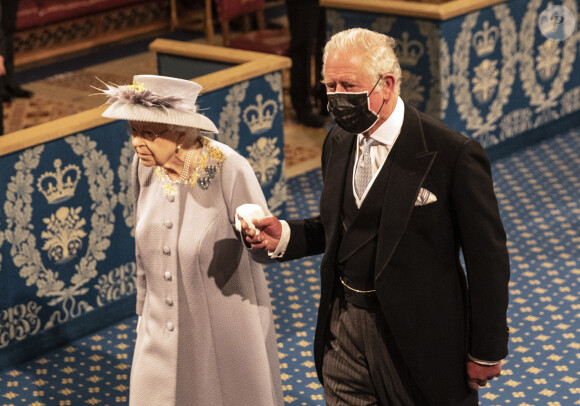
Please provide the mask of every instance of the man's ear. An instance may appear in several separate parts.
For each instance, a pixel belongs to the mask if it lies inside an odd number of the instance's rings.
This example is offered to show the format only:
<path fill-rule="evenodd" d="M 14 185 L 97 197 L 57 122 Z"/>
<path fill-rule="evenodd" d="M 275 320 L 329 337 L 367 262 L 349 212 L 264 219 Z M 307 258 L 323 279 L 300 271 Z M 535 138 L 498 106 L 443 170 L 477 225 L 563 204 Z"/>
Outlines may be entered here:
<path fill-rule="evenodd" d="M 384 74 L 383 74 L 381 79 L 383 82 L 383 86 L 382 88 L 384 93 L 383 94 L 384 99 L 387 100 L 394 96 L 395 90 L 396 80 L 393 74 L 386 73 Z"/>

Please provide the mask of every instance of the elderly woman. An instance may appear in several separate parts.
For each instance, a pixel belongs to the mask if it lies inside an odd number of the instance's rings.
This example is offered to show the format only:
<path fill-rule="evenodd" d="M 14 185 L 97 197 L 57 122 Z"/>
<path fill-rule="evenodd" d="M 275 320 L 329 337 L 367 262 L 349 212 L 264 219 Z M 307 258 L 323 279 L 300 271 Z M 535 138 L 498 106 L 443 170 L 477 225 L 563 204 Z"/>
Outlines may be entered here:
<path fill-rule="evenodd" d="M 201 135 L 201 131 L 217 133 L 215 125 L 206 117 L 196 112 L 196 99 L 202 87 L 195 82 L 153 75 L 137 75 L 130 86 L 108 86 L 103 92 L 109 97 L 104 117 L 128 120 L 135 157 L 132 169 L 134 201 L 137 274 L 137 337 L 131 374 L 130 405 L 141 406 L 195 405 L 270 406 L 283 404 L 279 365 L 274 326 L 268 290 L 262 266 L 257 262 L 268 262 L 267 255 L 246 248 L 235 228 L 236 207 L 246 204 L 256 204 L 268 215 L 266 202 L 252 168 L 245 159 L 227 146 Z"/>

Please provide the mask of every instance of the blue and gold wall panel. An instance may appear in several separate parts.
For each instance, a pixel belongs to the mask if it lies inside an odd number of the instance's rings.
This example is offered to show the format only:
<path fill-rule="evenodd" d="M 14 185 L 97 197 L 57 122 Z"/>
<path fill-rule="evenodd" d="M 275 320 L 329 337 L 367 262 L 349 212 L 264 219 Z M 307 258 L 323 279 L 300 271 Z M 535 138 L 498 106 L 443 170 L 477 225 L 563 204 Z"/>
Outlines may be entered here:
<path fill-rule="evenodd" d="M 579 59 L 580 33 L 578 29 L 578 0 L 565 0 L 556 4 L 566 7 L 575 19 L 567 19 L 566 23 L 575 24 L 572 34 L 561 40 L 554 40 L 543 34 L 540 25 L 555 2 L 547 0 L 512 0 L 443 21 L 331 8 L 327 12 L 327 26 L 330 34 L 353 27 L 363 27 L 384 33 L 396 39 L 403 76 L 401 92 L 404 100 L 421 110 L 437 117 L 456 130 L 481 142 L 490 154 L 500 154 L 580 124 L 580 63 Z"/>
<path fill-rule="evenodd" d="M 125 123 L 115 122 L 91 129 L 1 157 L 2 177 L 0 184 L 0 285 L 3 293 L 0 297 L 0 368 L 36 353 L 124 317 L 134 311 L 135 276 L 132 204 L 130 188 L 130 168 L 133 152 L 125 130 Z"/>

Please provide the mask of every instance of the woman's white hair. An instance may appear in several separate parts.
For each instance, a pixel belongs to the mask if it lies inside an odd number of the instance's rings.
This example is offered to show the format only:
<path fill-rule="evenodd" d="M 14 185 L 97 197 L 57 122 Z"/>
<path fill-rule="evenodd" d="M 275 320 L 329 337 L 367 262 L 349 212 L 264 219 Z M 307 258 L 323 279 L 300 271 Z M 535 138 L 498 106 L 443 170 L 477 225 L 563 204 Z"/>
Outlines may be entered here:
<path fill-rule="evenodd" d="M 200 128 L 196 128 L 185 126 L 169 124 L 167 127 L 170 131 L 176 132 L 180 132 L 185 133 L 186 136 L 191 137 L 197 137 L 201 132 Z"/>
<path fill-rule="evenodd" d="M 337 56 L 360 55 L 363 59 L 361 68 L 365 74 L 376 81 L 383 73 L 391 73 L 396 79 L 395 88 L 396 93 L 400 95 L 400 90 L 402 75 L 400 66 L 394 50 L 396 42 L 393 38 L 384 34 L 361 28 L 352 28 L 334 34 L 329 40 L 325 46 L 323 56 L 323 75 L 326 62 L 329 55 Z M 382 81 L 377 87 L 382 86 Z"/>

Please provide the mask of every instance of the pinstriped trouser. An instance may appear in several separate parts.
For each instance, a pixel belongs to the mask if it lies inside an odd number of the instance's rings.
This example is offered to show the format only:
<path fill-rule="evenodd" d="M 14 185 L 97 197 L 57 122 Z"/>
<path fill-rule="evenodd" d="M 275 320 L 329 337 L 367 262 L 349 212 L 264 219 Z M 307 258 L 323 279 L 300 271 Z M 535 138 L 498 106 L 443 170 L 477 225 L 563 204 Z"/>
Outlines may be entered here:
<path fill-rule="evenodd" d="M 345 301 L 341 293 L 334 301 L 330 323 L 330 336 L 326 345 L 326 350 L 323 361 L 324 394 L 327 406 L 369 406 L 373 405 L 390 406 L 404 406 L 427 405 L 430 404 L 423 399 L 420 392 L 405 366 L 395 345 L 380 307 L 376 305 L 368 309 L 363 309 Z"/>

